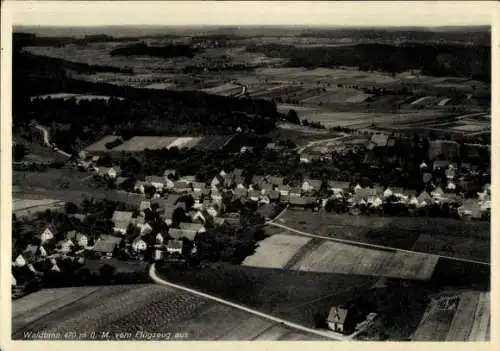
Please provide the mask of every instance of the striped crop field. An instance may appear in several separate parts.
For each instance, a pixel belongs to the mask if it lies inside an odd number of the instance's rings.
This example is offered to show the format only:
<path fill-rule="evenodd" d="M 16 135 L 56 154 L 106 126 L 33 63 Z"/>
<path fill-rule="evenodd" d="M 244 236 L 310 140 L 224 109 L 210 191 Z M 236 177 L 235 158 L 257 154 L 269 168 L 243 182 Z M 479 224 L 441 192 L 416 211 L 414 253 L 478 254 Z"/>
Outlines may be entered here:
<path fill-rule="evenodd" d="M 490 321 L 490 293 L 477 291 L 465 291 L 452 296 L 446 296 L 432 300 L 411 339 L 417 341 L 488 341 L 489 337 Z M 453 300 L 452 304 L 448 303 Z"/>
<path fill-rule="evenodd" d="M 64 337 L 65 333 L 78 332 L 79 336 L 87 333 L 83 340 L 91 339 L 91 333 L 95 332 L 98 339 L 111 340 L 119 339 L 118 334 L 130 340 L 259 340 L 321 340 L 321 337 L 287 327 L 244 311 L 191 294 L 160 285 L 145 284 L 141 285 L 63 288 L 42 290 L 14 301 L 12 308 L 12 340 L 23 340 L 37 338 L 36 333 L 48 333 L 61 336 L 50 340 L 72 340 L 72 338 Z M 104 338 L 102 334 L 108 332 L 108 336 Z M 181 336 L 175 335 L 181 331 Z"/>

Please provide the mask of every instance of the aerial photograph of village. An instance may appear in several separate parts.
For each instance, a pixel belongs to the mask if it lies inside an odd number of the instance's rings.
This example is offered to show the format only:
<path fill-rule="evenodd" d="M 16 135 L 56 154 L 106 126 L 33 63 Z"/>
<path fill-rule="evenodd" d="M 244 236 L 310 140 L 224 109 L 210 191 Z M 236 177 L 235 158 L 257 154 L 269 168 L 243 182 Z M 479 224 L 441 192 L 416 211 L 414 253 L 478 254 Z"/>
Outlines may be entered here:
<path fill-rule="evenodd" d="M 491 24 L 455 26 L 352 27 L 348 26 L 172 26 L 166 25 L 69 27 L 14 25 L 12 37 L 12 331 L 12 340 L 157 340 L 490 341 L 491 73 Z"/>

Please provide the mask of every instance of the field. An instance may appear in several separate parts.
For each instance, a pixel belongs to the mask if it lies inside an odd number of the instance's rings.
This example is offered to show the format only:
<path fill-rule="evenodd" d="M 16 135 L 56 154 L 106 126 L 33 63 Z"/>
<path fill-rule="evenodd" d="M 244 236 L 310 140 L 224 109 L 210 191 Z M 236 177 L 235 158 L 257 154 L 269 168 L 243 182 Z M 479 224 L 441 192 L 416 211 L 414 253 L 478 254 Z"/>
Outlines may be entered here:
<path fill-rule="evenodd" d="M 318 239 L 310 239 L 295 235 L 291 232 L 285 232 L 272 235 L 259 243 L 259 247 L 254 255 L 248 257 L 242 264 L 246 266 L 269 268 L 283 268 L 297 271 L 354 275 L 382 276 L 386 277 L 413 280 L 428 280 L 432 277 L 434 269 L 438 261 L 438 256 L 410 253 L 404 253 L 391 250 L 379 250 Z"/>
<path fill-rule="evenodd" d="M 327 213 L 323 211 L 315 213 L 309 211 L 287 210 L 280 218 L 282 224 L 308 233 L 361 242 L 426 253 L 480 261 L 490 263 L 490 224 L 486 222 L 464 222 L 451 219 L 427 218 L 395 217 L 375 217 L 340 215 Z"/>
<path fill-rule="evenodd" d="M 310 327 L 314 327 L 314 317 L 316 313 L 326 311 L 333 305 L 345 302 L 370 288 L 378 279 L 368 276 L 310 272 L 281 269 L 241 266 L 222 263 L 210 265 L 202 269 L 181 270 L 165 267 L 158 267 L 157 272 L 167 280 L 202 291 L 257 310 L 287 320 Z"/>
<path fill-rule="evenodd" d="M 89 152 L 141 152 L 147 149 L 153 150 L 166 149 L 174 147 L 183 148 L 191 148 L 207 150 L 215 150 L 224 146 L 233 136 L 214 136 L 192 137 L 140 136 L 136 136 L 111 149 L 106 149 L 105 144 L 119 138 L 118 136 L 107 136 L 84 149 Z"/>
<path fill-rule="evenodd" d="M 29 338 L 29 332 L 56 332 L 62 335 L 67 332 L 89 333 L 86 339 L 90 339 L 89 332 L 96 332 L 99 338 L 102 332 L 110 332 L 109 339 L 115 339 L 114 333 L 131 333 L 131 340 L 138 333 L 163 333 L 163 337 L 154 337 L 150 340 L 276 340 L 281 339 L 290 340 L 318 340 L 320 337 L 288 328 L 239 310 L 193 295 L 158 285 L 130 285 L 128 286 L 81 287 L 43 290 L 14 301 L 12 311 L 12 338 L 16 340 Z M 176 332 L 182 332 L 182 336 L 175 337 Z M 149 340 L 143 336 L 142 341 Z"/>
<path fill-rule="evenodd" d="M 242 264 L 248 266 L 274 268 L 283 268 L 297 252 L 312 240 L 304 237 L 278 234 L 269 237 L 260 242 L 255 254 L 246 258 Z"/>
<path fill-rule="evenodd" d="M 465 291 L 463 292 L 458 292 L 454 295 L 446 295 L 434 298 L 429 305 L 427 310 L 412 338 L 415 341 L 486 341 L 489 339 L 487 335 L 490 327 L 489 323 L 490 315 L 489 311 L 490 293 L 474 291 Z M 448 310 L 446 307 L 450 300 L 455 302 Z"/>
<path fill-rule="evenodd" d="M 43 199 L 13 198 L 13 208 L 12 210 L 15 215 L 19 217 L 25 216 L 29 216 L 34 213 L 38 212 L 42 212 L 48 209 L 54 210 L 55 209 L 61 209 L 65 205 L 64 201 L 53 199 L 49 199 L 47 198 Z"/>

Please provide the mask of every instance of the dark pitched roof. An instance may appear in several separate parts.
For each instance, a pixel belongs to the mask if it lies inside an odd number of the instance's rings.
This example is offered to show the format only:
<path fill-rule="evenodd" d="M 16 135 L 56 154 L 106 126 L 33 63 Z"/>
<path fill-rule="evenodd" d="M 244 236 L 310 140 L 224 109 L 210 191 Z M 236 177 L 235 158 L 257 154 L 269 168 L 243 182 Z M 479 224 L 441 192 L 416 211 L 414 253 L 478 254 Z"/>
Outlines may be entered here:
<path fill-rule="evenodd" d="M 291 197 L 289 198 L 289 202 L 291 205 L 295 205 L 302 206 L 311 205 L 315 203 L 316 201 L 317 200 L 313 197 L 309 197 L 303 196 L 305 197 Z"/>
<path fill-rule="evenodd" d="M 194 240 L 197 234 L 197 232 L 193 230 L 182 229 L 176 228 L 170 228 L 168 232 L 169 236 L 173 238 L 174 239 L 180 239 L 184 238 L 188 239 L 192 241 Z"/>
<path fill-rule="evenodd" d="M 330 310 L 327 320 L 328 322 L 337 323 L 343 324 L 345 321 L 349 312 L 349 310 L 345 308 L 339 307 L 332 307 Z"/>

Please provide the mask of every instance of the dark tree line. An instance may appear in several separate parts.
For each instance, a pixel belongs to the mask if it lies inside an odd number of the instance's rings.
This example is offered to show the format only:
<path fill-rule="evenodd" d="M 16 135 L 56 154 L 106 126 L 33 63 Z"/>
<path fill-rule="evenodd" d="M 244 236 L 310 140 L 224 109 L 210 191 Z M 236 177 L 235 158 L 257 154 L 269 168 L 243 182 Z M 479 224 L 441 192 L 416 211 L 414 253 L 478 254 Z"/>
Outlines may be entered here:
<path fill-rule="evenodd" d="M 362 70 L 379 70 L 391 73 L 397 73 L 413 69 L 421 69 L 424 74 L 435 76 L 454 76 L 467 77 L 483 81 L 489 82 L 491 75 L 491 46 L 481 45 L 470 46 L 461 44 L 439 43 L 426 44 L 420 43 L 406 43 L 398 45 L 366 43 L 349 46 L 335 47 L 303 47 L 299 48 L 292 45 L 270 44 L 249 46 L 247 50 L 253 52 L 262 52 L 271 57 L 284 57 L 289 58 L 288 66 L 298 67 L 334 67 L 345 66 L 358 67 Z"/>

